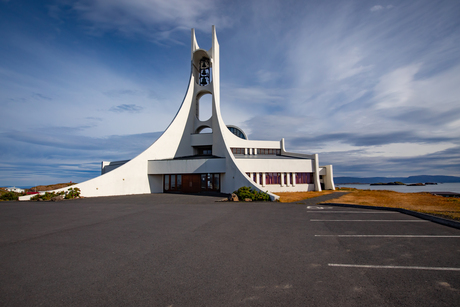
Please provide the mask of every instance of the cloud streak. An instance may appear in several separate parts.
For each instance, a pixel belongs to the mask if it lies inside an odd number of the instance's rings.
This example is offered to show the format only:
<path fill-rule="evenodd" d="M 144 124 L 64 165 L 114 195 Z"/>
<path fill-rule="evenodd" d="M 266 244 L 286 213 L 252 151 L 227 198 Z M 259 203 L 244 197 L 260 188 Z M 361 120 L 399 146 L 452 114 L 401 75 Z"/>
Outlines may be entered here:
<path fill-rule="evenodd" d="M 181 44 L 185 43 L 175 39 L 175 33 L 184 31 L 188 32 L 192 26 L 193 27 L 209 32 L 209 25 L 217 21 L 223 29 L 230 24 L 230 19 L 219 13 L 216 2 L 208 0 L 172 0 L 168 1 L 158 0 L 77 0 L 71 6 L 71 10 L 78 14 L 79 18 L 86 22 L 85 28 L 91 33 L 99 36 L 111 31 L 115 31 L 123 35 L 140 35 L 149 37 L 154 41 L 158 42 L 167 41 Z M 63 9 L 55 6 L 51 10 L 51 14 L 56 15 L 56 10 Z M 67 2 L 63 2 L 62 7 L 66 7 Z"/>
<path fill-rule="evenodd" d="M 143 109 L 143 107 L 135 105 L 136 104 L 124 104 L 116 106 L 110 108 L 109 111 L 114 112 L 122 112 L 137 113 L 141 112 Z"/>

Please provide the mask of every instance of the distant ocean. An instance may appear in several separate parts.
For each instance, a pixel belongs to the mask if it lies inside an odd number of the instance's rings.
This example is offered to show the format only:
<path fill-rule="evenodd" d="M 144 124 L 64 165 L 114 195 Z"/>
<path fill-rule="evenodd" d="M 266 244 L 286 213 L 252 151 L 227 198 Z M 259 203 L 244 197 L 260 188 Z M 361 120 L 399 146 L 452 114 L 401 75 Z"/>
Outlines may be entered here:
<path fill-rule="evenodd" d="M 375 185 L 371 186 L 370 184 L 336 184 L 336 187 L 347 187 L 365 190 L 367 189 L 374 190 L 389 190 L 406 193 L 427 192 L 451 192 L 460 193 L 460 183 L 439 183 L 436 185 L 414 186 L 400 185 Z"/>

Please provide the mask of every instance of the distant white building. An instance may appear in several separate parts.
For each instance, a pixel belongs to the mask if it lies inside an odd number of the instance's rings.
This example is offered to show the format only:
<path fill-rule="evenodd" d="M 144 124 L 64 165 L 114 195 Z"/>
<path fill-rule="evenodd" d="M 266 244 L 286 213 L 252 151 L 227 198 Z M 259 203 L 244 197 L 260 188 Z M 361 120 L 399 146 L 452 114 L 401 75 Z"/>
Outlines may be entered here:
<path fill-rule="evenodd" d="M 14 187 L 9 187 L 5 188 L 5 190 L 14 192 L 18 193 L 22 193 L 26 191 L 25 190 L 20 188 Z"/>
<path fill-rule="evenodd" d="M 81 195 L 87 197 L 134 194 L 173 192 L 193 193 L 215 191 L 229 194 L 243 186 L 248 186 L 260 191 L 269 192 L 272 200 L 279 198 L 275 193 L 280 192 L 306 191 L 328 189 L 334 189 L 332 165 L 319 166 L 318 154 L 309 155 L 285 151 L 284 139 L 277 141 L 265 141 L 249 140 L 244 132 L 236 126 L 227 126 L 222 119 L 220 105 L 220 71 L 219 48 L 214 25 L 212 31 L 212 46 L 210 50 L 200 49 L 196 40 L 194 29 L 192 29 L 191 52 L 191 74 L 187 92 L 180 108 L 172 122 L 160 137 L 146 150 L 131 160 L 111 162 L 102 162 L 101 176 L 73 186 L 81 189 Z M 200 116 L 203 106 L 199 103 L 207 94 L 212 98 L 212 116 L 203 120 Z"/>

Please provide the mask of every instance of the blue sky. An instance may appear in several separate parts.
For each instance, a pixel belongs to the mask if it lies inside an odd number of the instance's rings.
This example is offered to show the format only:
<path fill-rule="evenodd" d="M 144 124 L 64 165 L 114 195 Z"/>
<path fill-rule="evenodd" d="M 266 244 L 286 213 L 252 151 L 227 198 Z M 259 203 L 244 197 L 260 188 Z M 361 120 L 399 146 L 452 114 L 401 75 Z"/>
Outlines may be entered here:
<path fill-rule="evenodd" d="M 170 123 L 181 103 L 188 83 L 190 70 L 190 29 L 195 27 L 200 48 L 211 48 L 211 25 L 216 26 L 221 51 L 221 105 L 225 123 L 242 127 L 251 139 L 279 140 L 284 136 L 288 151 L 320 154 L 320 164 L 333 164 L 335 176 L 359 176 L 460 175 L 460 1 L 291 1 L 127 0 L 66 0 L 42 1 L 0 0 L 0 186 L 25 186 L 71 181 L 78 182 L 95 177 L 100 173 L 100 162 L 132 158 L 149 146 Z"/>

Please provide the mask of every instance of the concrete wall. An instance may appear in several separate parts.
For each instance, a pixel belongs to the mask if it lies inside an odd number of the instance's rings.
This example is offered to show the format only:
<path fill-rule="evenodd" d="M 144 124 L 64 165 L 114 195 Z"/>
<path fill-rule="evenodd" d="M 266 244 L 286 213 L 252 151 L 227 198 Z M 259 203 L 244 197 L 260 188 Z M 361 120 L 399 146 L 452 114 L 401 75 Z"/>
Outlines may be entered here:
<path fill-rule="evenodd" d="M 148 161 L 148 174 L 179 174 L 198 173 L 196 174 L 205 173 L 225 173 L 226 168 L 225 158 L 214 158 L 208 159 L 202 158 L 204 159 L 176 160 L 158 160 Z"/>

